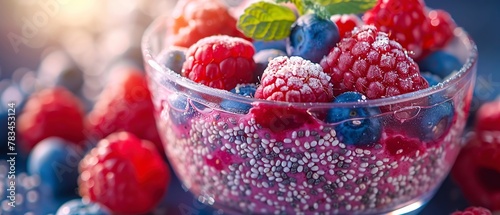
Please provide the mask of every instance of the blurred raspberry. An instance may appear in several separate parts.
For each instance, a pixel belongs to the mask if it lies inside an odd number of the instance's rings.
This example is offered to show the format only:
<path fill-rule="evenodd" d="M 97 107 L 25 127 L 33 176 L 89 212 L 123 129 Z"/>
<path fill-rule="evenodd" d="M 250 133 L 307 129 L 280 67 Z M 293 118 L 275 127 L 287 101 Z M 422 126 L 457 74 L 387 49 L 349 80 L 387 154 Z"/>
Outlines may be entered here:
<path fill-rule="evenodd" d="M 85 125 L 83 108 L 81 101 L 70 92 L 64 88 L 60 87 L 49 88 L 33 94 L 29 98 L 18 120 L 18 133 L 23 144 L 22 148 L 29 151 L 39 142 L 44 139 L 52 136 L 59 137 L 73 143 L 80 144 L 85 139 L 84 132 Z"/>
<path fill-rule="evenodd" d="M 79 191 L 82 197 L 104 205 L 116 214 L 141 214 L 151 211 L 158 203 L 164 195 L 170 180 L 170 176 L 167 167 L 159 153 L 156 150 L 153 144 L 148 141 L 141 140 L 132 134 L 127 132 L 119 132 L 110 135 L 99 142 L 97 146 L 88 153 L 80 163 Z"/>
<path fill-rule="evenodd" d="M 168 21 L 169 25 L 168 32 L 168 40 L 174 45 L 185 47 L 189 47 L 201 39 L 209 36 L 218 35 L 226 35 L 245 38 L 244 36 L 236 27 L 236 19 L 231 16 L 226 6 L 218 0 L 180 0 L 174 9 L 171 17 Z"/>

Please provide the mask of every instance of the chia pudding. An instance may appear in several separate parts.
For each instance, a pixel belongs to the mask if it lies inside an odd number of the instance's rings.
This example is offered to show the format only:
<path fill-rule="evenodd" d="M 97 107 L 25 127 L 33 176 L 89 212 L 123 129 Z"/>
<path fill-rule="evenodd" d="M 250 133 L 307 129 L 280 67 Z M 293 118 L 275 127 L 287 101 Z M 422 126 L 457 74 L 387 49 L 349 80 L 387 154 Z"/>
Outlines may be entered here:
<path fill-rule="evenodd" d="M 460 59 L 463 67 L 437 86 L 407 94 L 360 103 L 290 103 L 239 97 L 225 90 L 211 88 L 191 81 L 156 61 L 165 47 L 165 23 L 157 20 L 147 32 L 143 44 L 146 66 L 158 129 L 170 164 L 186 188 L 205 203 L 224 209 L 224 212 L 251 214 L 376 214 L 387 213 L 418 202 L 425 204 L 432 196 L 447 175 L 461 147 L 461 140 L 469 110 L 476 70 L 475 65 L 476 51 L 473 43 L 461 29 L 455 30 L 455 39 L 445 50 Z M 369 139 L 368 143 L 346 138 L 342 126 L 358 126 L 367 124 L 378 129 L 375 137 L 365 135 L 364 140 Z M 376 114 L 349 118 L 333 122 L 327 120 L 329 112 L 338 108 L 352 110 L 377 108 Z M 246 108 L 242 111 L 225 108 L 222 104 L 228 100 Z M 427 116 L 444 111 L 449 111 L 436 120 Z"/>

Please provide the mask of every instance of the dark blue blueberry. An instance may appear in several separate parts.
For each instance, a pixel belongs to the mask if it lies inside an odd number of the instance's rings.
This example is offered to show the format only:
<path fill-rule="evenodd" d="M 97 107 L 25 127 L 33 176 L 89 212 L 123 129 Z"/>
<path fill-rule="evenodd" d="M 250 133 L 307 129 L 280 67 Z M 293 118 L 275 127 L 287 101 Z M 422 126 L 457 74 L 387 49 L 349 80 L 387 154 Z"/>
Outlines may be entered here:
<path fill-rule="evenodd" d="M 270 41 L 257 41 L 259 40 L 253 41 L 254 49 L 255 47 L 255 52 L 259 52 L 263 50 L 270 49 L 274 49 L 286 52 L 286 40 L 282 39 L 284 40 Z"/>
<path fill-rule="evenodd" d="M 454 115 L 454 106 L 452 100 L 448 100 L 441 96 L 437 95 L 433 95 L 429 97 L 430 107 L 422 111 L 422 117 L 420 122 L 421 134 L 421 139 L 425 141 L 429 141 L 436 140 L 443 136 L 451 127 Z"/>
<path fill-rule="evenodd" d="M 444 51 L 436 51 L 425 57 L 425 58 L 418 62 L 419 67 L 420 71 L 424 71 L 429 72 L 438 76 L 443 79 L 445 78 L 453 72 L 461 69 L 462 65 L 456 57 L 451 54 Z"/>
<path fill-rule="evenodd" d="M 240 102 L 231 100 L 223 100 L 220 105 L 223 110 L 226 110 L 235 113 L 240 113 L 244 114 L 248 113 L 252 105 L 247 103 Z M 245 97 L 254 97 L 255 92 L 257 88 L 255 84 L 240 84 L 235 87 L 235 88 L 231 90 L 231 92 Z"/>
<path fill-rule="evenodd" d="M 286 53 L 280 50 L 276 49 L 267 49 L 259 51 L 255 54 L 253 58 L 256 64 L 255 75 L 256 75 L 255 80 L 260 80 L 260 78 L 267 67 L 270 60 L 274 59 L 275 57 L 282 56 L 286 56 Z"/>
<path fill-rule="evenodd" d="M 186 59 L 185 53 L 186 49 L 181 47 L 173 47 L 164 51 L 159 55 L 158 60 L 161 64 L 175 72 L 181 75 L 181 71 L 184 63 Z"/>
<path fill-rule="evenodd" d="M 379 119 L 374 116 L 380 114 L 379 108 L 375 107 L 370 107 L 348 108 L 339 107 L 337 108 L 333 108 L 328 111 L 326 118 L 326 123 L 339 123 L 334 127 L 342 143 L 353 145 L 364 145 L 376 142 L 380 139 L 382 126 Z M 359 93 L 355 92 L 345 92 L 335 98 L 334 103 L 359 102 L 366 100 L 366 97 Z"/>
<path fill-rule="evenodd" d="M 290 56 L 299 56 L 312 62 L 319 63 L 324 56 L 328 54 L 331 49 L 340 41 L 339 30 L 335 23 L 328 19 L 324 19 L 314 14 L 307 14 L 298 18 L 292 26 L 291 33 L 287 41 L 287 54 Z"/>
<path fill-rule="evenodd" d="M 61 195 L 70 193 L 74 193 L 77 186 L 78 170 L 78 165 L 84 153 L 74 144 L 57 137 L 50 137 L 39 142 L 33 149 L 28 157 L 28 172 L 32 175 L 38 175 L 40 178 L 42 186 L 46 187 L 55 195 Z"/>
<path fill-rule="evenodd" d="M 74 199 L 67 202 L 60 206 L 61 207 L 57 210 L 56 215 L 111 215 L 112 213 L 107 209 L 97 203 L 87 202 L 80 198 L 81 199 Z"/>
<path fill-rule="evenodd" d="M 422 72 L 424 73 L 421 73 L 424 78 L 426 79 L 429 84 L 429 87 L 435 86 L 439 84 L 442 80 L 440 77 L 431 73 L 426 72 Z"/>
<path fill-rule="evenodd" d="M 169 114 L 171 118 L 175 124 L 180 125 L 187 123 L 197 112 L 204 109 L 206 107 L 200 103 L 190 99 L 184 94 L 171 94 L 168 98 L 168 102 L 170 106 Z"/>

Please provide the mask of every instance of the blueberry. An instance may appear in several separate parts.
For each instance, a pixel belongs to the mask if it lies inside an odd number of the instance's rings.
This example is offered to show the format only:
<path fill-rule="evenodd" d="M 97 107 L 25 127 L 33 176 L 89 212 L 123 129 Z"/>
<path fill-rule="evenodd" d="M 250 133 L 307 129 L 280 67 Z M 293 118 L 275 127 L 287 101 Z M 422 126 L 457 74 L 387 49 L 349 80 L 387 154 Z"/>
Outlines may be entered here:
<path fill-rule="evenodd" d="M 228 100 L 223 100 L 220 105 L 223 110 L 225 110 L 236 113 L 240 113 L 247 114 L 252 106 L 252 105 L 245 103 L 236 101 Z M 255 92 L 257 88 L 255 84 L 241 84 L 239 85 L 238 85 L 233 89 L 230 92 L 246 97 L 254 97 Z"/>
<path fill-rule="evenodd" d="M 171 94 L 168 98 L 168 102 L 170 106 L 169 114 L 174 123 L 178 125 L 182 125 L 186 123 L 199 111 L 205 109 L 205 105 L 191 99 L 188 99 L 188 96 L 181 94 Z M 193 97 L 198 97 L 197 95 Z"/>
<path fill-rule="evenodd" d="M 78 169 L 78 165 L 82 157 L 82 151 L 75 145 L 57 137 L 49 137 L 39 142 L 33 149 L 28 157 L 28 172 L 33 175 L 37 175 L 40 177 L 41 183 L 44 187 L 46 187 L 55 195 L 65 194 L 75 192 L 75 188 L 77 187 Z"/>
<path fill-rule="evenodd" d="M 256 69 L 255 76 L 256 74 L 255 80 L 259 80 L 263 73 L 266 68 L 267 68 L 269 61 L 279 56 L 286 56 L 286 53 L 280 50 L 276 49 L 267 49 L 259 51 L 255 54 L 253 58 L 256 64 Z"/>
<path fill-rule="evenodd" d="M 431 73 L 425 72 L 421 72 L 422 76 L 426 79 L 429 84 L 430 87 L 438 85 L 442 80 L 440 77 Z"/>
<path fill-rule="evenodd" d="M 0 214 L 12 215 L 17 214 L 31 214 L 35 215 L 48 214 L 53 214 L 62 203 L 66 201 L 67 197 L 59 198 L 53 196 L 41 187 L 39 178 L 35 176 L 31 176 L 21 171 L 17 168 L 19 164 L 16 161 L 16 173 L 15 178 L 10 178 L 6 175 L 10 165 L 6 160 L 0 160 L 0 188 L 0 202 L 3 204 L 0 210 Z M 11 183 L 15 183 L 15 185 L 11 187 Z M 75 196 L 70 196 L 70 198 L 75 198 Z"/>
<path fill-rule="evenodd" d="M 74 199 L 67 202 L 60 206 L 61 207 L 57 210 L 56 215 L 111 215 L 112 213 L 97 203 L 88 202 L 80 198 L 81 199 Z"/>
<path fill-rule="evenodd" d="M 451 54 L 444 51 L 436 51 L 425 57 L 425 58 L 418 62 L 421 71 L 427 71 L 438 76 L 443 79 L 445 78 L 453 72 L 461 69 L 462 65 L 456 57 Z"/>
<path fill-rule="evenodd" d="M 355 145 L 365 145 L 379 141 L 381 134 L 381 124 L 379 119 L 374 116 L 380 114 L 379 108 L 375 107 L 360 107 L 358 108 L 340 107 L 329 109 L 326 118 L 326 123 L 338 123 L 335 128 L 336 131 L 341 141 L 346 144 Z M 366 100 L 366 97 L 359 93 L 355 92 L 345 92 L 335 98 L 334 103 L 359 102 Z"/>
<path fill-rule="evenodd" d="M 290 56 L 299 56 L 312 62 L 319 63 L 324 56 L 328 54 L 331 49 L 340 41 L 339 30 L 335 23 L 328 19 L 324 19 L 314 14 L 307 14 L 298 18 L 292 26 L 291 33 L 287 41 L 287 54 Z"/>
<path fill-rule="evenodd" d="M 186 59 L 185 53 L 187 49 L 180 47 L 172 47 L 168 49 L 163 51 L 159 56 L 159 57 L 158 61 L 166 67 L 179 74 L 181 74 L 181 71 L 184 63 Z"/>
<path fill-rule="evenodd" d="M 283 52 L 286 52 L 286 40 L 278 40 L 276 41 L 254 41 L 253 43 L 255 50 L 255 52 L 259 52 L 263 50 L 270 49 L 274 49 L 279 50 Z"/>
<path fill-rule="evenodd" d="M 422 117 L 420 121 L 421 135 L 421 139 L 424 141 L 429 141 L 436 140 L 443 136 L 451 127 L 454 115 L 454 106 L 452 100 L 445 99 L 443 96 L 437 95 L 429 96 L 430 107 L 423 110 L 422 113 Z"/>

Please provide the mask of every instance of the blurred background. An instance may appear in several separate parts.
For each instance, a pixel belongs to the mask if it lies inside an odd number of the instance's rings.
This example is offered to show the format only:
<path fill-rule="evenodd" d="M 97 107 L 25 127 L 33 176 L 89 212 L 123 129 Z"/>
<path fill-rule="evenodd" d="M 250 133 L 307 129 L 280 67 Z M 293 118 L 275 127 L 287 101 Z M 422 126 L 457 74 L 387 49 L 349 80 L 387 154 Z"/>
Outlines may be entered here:
<path fill-rule="evenodd" d="M 52 78 L 56 76 L 70 86 L 71 90 L 87 102 L 87 108 L 91 108 L 93 102 L 108 79 L 107 76 L 115 67 L 126 66 L 142 68 L 142 60 L 140 50 L 140 41 L 145 28 L 156 16 L 170 13 L 176 0 L 0 0 L 0 95 L 1 105 L 5 106 L 13 98 L 20 103 L 32 92 L 44 87 L 56 84 Z M 476 42 L 479 50 L 478 74 L 472 110 L 476 110 L 482 102 L 495 99 L 500 92 L 500 23 L 496 21 L 500 7 L 500 0 L 425 0 L 429 7 L 447 10 L 454 18 L 457 24 L 465 29 Z M 466 203 L 452 181 L 448 179 L 437 195 L 422 214 L 435 214 L 438 209 L 443 214 L 466 207 Z M 196 205 L 197 212 L 211 214 L 216 211 L 196 203 L 190 195 L 182 189 L 178 181 L 174 181 L 165 200 L 167 207 L 179 212 L 181 204 L 192 208 Z M 59 203 L 55 203 L 47 212 L 53 211 Z M 232 4 L 238 0 L 226 0 Z M 2 208 L 0 203 L 0 215 Z M 35 205 L 33 210 L 37 211 Z"/>

